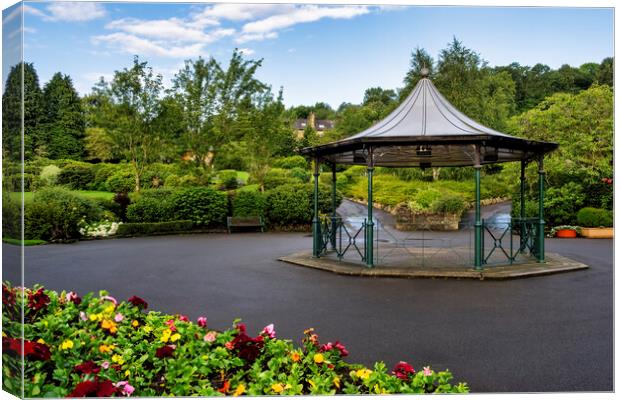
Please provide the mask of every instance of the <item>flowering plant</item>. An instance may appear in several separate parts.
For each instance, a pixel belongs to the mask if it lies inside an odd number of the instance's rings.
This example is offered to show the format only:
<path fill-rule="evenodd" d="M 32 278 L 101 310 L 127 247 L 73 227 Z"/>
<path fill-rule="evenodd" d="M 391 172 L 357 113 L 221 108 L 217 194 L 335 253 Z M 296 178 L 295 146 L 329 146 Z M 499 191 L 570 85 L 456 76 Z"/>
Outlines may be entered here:
<path fill-rule="evenodd" d="M 184 315 L 166 315 L 146 310 L 148 303 L 135 295 L 127 301 L 118 301 L 103 290 L 98 295 L 88 294 L 82 297 L 73 292 L 59 293 L 38 287 L 22 289 L 3 284 L 3 389 L 18 395 L 21 389 L 21 356 L 24 356 L 24 397 L 200 396 L 232 395 L 370 394 L 395 393 L 465 392 L 469 390 L 465 383 L 451 384 L 452 374 L 448 371 L 434 372 L 428 366 L 417 372 L 410 364 L 399 362 L 391 372 L 383 363 L 376 363 L 372 369 L 343 361 L 349 351 L 339 341 L 322 343 L 313 329 L 306 330 L 300 348 L 288 340 L 278 339 L 273 324 L 266 326 L 255 336 L 250 335 L 245 325 L 236 320 L 230 329 L 223 331 L 210 330 L 204 315 L 194 322 Z M 22 326 L 16 317 L 23 306 L 25 316 L 23 348 L 21 338 Z"/>
<path fill-rule="evenodd" d="M 89 224 L 83 219 L 78 224 L 79 228 L 79 232 L 82 236 L 91 237 L 106 237 L 110 236 L 115 235 L 117 231 L 119 226 L 123 222 L 112 222 L 106 219 L 105 221 L 94 222 Z"/>

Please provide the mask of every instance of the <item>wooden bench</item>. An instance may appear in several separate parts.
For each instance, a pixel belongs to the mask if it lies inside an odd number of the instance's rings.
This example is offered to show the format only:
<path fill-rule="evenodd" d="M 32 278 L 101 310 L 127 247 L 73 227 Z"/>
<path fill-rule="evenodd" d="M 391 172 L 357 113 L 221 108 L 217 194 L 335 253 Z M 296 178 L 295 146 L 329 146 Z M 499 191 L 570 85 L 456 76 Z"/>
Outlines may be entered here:
<path fill-rule="evenodd" d="M 264 232 L 264 222 L 262 217 L 258 216 L 252 216 L 248 217 L 227 217 L 227 229 L 230 234 L 233 228 L 247 228 L 251 227 L 260 228 L 261 232 Z"/>

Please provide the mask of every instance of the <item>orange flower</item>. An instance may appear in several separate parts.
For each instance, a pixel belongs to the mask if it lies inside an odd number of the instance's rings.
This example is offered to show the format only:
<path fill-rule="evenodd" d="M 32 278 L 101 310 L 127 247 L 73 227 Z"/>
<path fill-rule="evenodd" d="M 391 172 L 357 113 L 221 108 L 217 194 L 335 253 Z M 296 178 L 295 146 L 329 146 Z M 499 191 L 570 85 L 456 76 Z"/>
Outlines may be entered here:
<path fill-rule="evenodd" d="M 228 392 L 230 387 L 230 382 L 228 381 L 224 381 L 223 386 L 219 389 L 217 390 L 221 393 L 225 393 L 224 394 Z"/>
<path fill-rule="evenodd" d="M 103 329 L 110 331 L 109 332 L 113 334 L 117 332 L 117 326 L 115 322 L 107 319 L 104 319 L 101 323 L 102 330 Z"/>
<path fill-rule="evenodd" d="M 291 358 L 293 362 L 299 362 L 301 358 L 299 354 L 300 353 L 294 352 L 291 353 Z"/>

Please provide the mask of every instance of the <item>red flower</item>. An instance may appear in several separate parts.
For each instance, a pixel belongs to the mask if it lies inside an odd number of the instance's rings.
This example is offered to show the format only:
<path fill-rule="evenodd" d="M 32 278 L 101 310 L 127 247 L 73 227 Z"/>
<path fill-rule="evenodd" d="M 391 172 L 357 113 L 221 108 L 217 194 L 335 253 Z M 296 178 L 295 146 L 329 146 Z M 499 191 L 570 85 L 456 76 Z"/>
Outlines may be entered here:
<path fill-rule="evenodd" d="M 230 382 L 225 380 L 221 388 L 218 389 L 218 392 L 223 393 L 225 393 L 224 394 L 228 392 L 230 387 Z"/>
<path fill-rule="evenodd" d="M 51 355 L 49 347 L 45 344 L 35 342 L 26 340 L 23 346 L 23 355 L 31 360 L 36 360 L 45 361 L 50 359 Z M 22 356 L 22 339 L 15 339 L 8 337 L 3 337 L 2 344 L 3 348 L 3 352 L 15 356 Z"/>
<path fill-rule="evenodd" d="M 244 359 L 252 363 L 258 356 L 264 345 L 264 337 L 260 335 L 254 338 L 249 337 L 246 333 L 246 329 L 245 324 L 238 324 L 237 328 L 239 332 L 230 343 L 230 346 L 225 346 L 236 350 L 239 357 Z"/>
<path fill-rule="evenodd" d="M 177 329 L 175 325 L 174 319 L 169 319 L 169 320 L 164 323 L 169 327 L 169 329 L 173 332 L 175 332 Z"/>
<path fill-rule="evenodd" d="M 148 303 L 144 300 L 141 298 L 136 296 L 132 296 L 132 297 L 128 299 L 128 302 L 137 307 L 141 309 L 147 309 L 148 307 Z"/>
<path fill-rule="evenodd" d="M 46 306 L 50 303 L 50 298 L 44 292 L 44 288 L 39 288 L 36 292 L 32 293 L 31 291 L 28 295 L 28 307 L 37 311 Z"/>
<path fill-rule="evenodd" d="M 343 345 L 338 341 L 337 341 L 333 344 L 330 342 L 321 346 L 320 345 L 319 352 L 324 352 L 329 351 L 335 349 L 339 351 L 341 357 L 346 357 L 349 353 L 345 346 Z"/>
<path fill-rule="evenodd" d="M 76 372 L 83 374 L 98 374 L 101 368 L 94 363 L 94 362 L 89 360 L 89 361 L 82 362 L 84 363 L 78 365 L 74 368 Z"/>
<path fill-rule="evenodd" d="M 2 302 L 4 305 L 13 306 L 15 305 L 16 298 L 15 293 L 13 289 L 4 284 L 2 284 Z"/>
<path fill-rule="evenodd" d="M 180 321 L 185 322 L 190 322 L 189 318 L 188 317 L 184 315 L 180 315 L 179 318 Z"/>
<path fill-rule="evenodd" d="M 110 397 L 117 392 L 117 388 L 113 385 L 112 381 L 108 380 L 99 381 L 97 377 L 92 381 L 88 381 L 80 382 L 74 389 L 67 397 Z"/>
<path fill-rule="evenodd" d="M 413 367 L 407 363 L 403 361 L 397 363 L 392 372 L 396 377 L 402 380 L 409 380 L 411 375 L 415 374 L 415 371 Z"/>
<path fill-rule="evenodd" d="M 171 357 L 175 348 L 174 346 L 170 345 L 164 345 L 156 350 L 155 356 L 159 358 L 162 358 Z"/>

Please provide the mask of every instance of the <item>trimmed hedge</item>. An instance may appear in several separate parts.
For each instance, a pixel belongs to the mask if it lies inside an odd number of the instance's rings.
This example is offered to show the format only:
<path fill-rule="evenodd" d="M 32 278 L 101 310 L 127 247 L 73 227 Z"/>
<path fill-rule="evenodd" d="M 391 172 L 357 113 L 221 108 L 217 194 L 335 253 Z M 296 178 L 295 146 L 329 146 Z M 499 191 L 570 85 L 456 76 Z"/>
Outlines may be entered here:
<path fill-rule="evenodd" d="M 95 173 L 93 169 L 93 165 L 91 164 L 80 162 L 72 162 L 65 165 L 58 174 L 57 179 L 58 184 L 66 186 L 76 190 L 85 190 L 89 189 L 91 184 L 95 178 Z"/>
<path fill-rule="evenodd" d="M 580 210 L 577 214 L 577 225 L 584 227 L 609 227 L 613 226 L 613 212 L 608 210 L 590 207 L 585 207 Z"/>
<path fill-rule="evenodd" d="M 265 216 L 266 200 L 266 196 L 262 193 L 258 191 L 242 191 L 236 193 L 232 200 L 232 210 L 233 216 L 245 217 L 256 216 Z"/>
<path fill-rule="evenodd" d="M 291 169 L 295 168 L 308 169 L 309 165 L 306 159 L 303 156 L 295 155 L 294 156 L 279 158 L 273 161 L 272 165 L 274 168 Z"/>
<path fill-rule="evenodd" d="M 311 223 L 313 212 L 313 185 L 309 184 L 290 184 L 288 185 L 283 185 L 266 192 L 267 200 L 267 220 L 269 224 L 282 226 L 291 225 L 306 225 Z M 319 185 L 319 212 L 326 214 L 331 213 L 332 209 L 331 196 L 331 188 L 324 185 Z M 342 195 L 337 191 L 336 205 L 338 206 L 342 201 Z"/>
<path fill-rule="evenodd" d="M 175 219 L 184 220 L 191 220 L 197 225 L 204 226 L 224 224 L 228 211 L 228 199 L 227 194 L 208 187 L 196 187 L 194 188 L 187 188 L 178 190 L 173 193 L 170 199 L 174 213 Z"/>
<path fill-rule="evenodd" d="M 118 236 L 125 236 L 148 235 L 167 233 L 187 231 L 191 230 L 194 226 L 193 222 L 189 220 L 180 220 L 178 221 L 174 221 L 150 223 L 124 223 L 119 225 L 117 233 Z"/>

